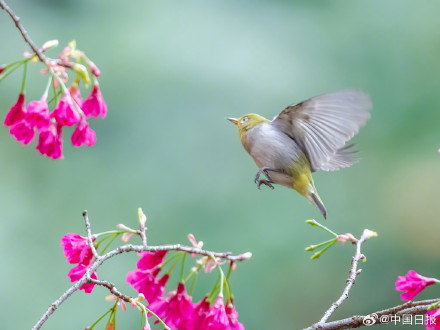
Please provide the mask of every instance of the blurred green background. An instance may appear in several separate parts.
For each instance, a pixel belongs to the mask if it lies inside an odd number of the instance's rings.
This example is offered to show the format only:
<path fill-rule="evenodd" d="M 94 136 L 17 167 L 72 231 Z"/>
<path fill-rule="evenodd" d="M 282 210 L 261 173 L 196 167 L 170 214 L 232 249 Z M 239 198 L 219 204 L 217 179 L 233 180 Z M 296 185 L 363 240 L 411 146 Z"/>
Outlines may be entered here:
<path fill-rule="evenodd" d="M 257 190 L 253 180 L 257 168 L 240 144 L 236 127 L 224 119 L 253 111 L 272 118 L 287 105 L 319 94 L 351 87 L 370 92 L 374 105 L 371 119 L 354 139 L 361 151 L 361 163 L 337 172 L 315 173 L 315 183 L 330 215 L 325 224 L 338 233 L 350 232 L 359 237 L 364 227 L 379 232 L 379 237 L 366 243 L 363 250 L 368 259 L 348 299 L 330 320 L 358 314 L 367 314 L 402 302 L 394 287 L 396 278 L 411 269 L 427 276 L 439 277 L 438 222 L 440 119 L 440 2 L 432 0 L 284 1 L 62 1 L 10 0 L 11 4 L 37 45 L 51 39 L 60 39 L 60 48 L 47 54 L 54 57 L 72 38 L 102 70 L 100 84 L 110 112 L 105 120 L 90 120 L 98 140 L 93 148 L 70 146 L 71 129 L 65 130 L 65 160 L 52 161 L 35 151 L 35 141 L 24 148 L 10 136 L 7 127 L 0 128 L 0 200 L 1 206 L 0 255 L 1 261 L 0 290 L 3 300 L 0 316 L 3 329 L 29 329 L 52 302 L 71 285 L 66 275 L 70 268 L 59 245 L 61 236 L 69 232 L 84 233 L 81 210 L 88 209 L 94 232 L 112 230 L 118 222 L 136 227 L 138 206 L 148 214 L 149 244 L 187 243 L 186 236 L 190 231 L 211 250 L 254 253 L 252 260 L 239 264 L 231 279 L 240 321 L 249 329 L 299 329 L 315 323 L 342 292 L 354 248 L 340 245 L 326 252 L 320 260 L 312 262 L 304 247 L 330 238 L 326 233 L 304 224 L 306 219 L 322 220 L 319 210 L 293 191 L 283 188 Z M 92 295 L 76 292 L 48 321 L 43 329 L 84 329 L 110 307 L 104 289 L 96 287 Z M 20 58 L 26 46 L 6 13 L 0 12 L 0 61 L 5 64 Z M 132 296 L 136 293 L 124 282 L 127 271 L 134 269 L 137 256 L 133 254 L 111 260 L 97 273 L 100 278 L 115 282 L 120 290 Z M 20 88 L 21 69 L 0 84 L 1 117 L 15 102 Z M 26 100 L 40 99 L 47 79 L 39 74 L 41 64 L 30 65 Z M 140 315 L 131 309 L 118 314 L 118 328 L 137 329 Z M 214 283 L 214 274 L 203 279 L 193 298 L 198 301 Z M 439 289 L 432 287 L 417 298 L 439 297 Z M 396 329 L 393 324 L 382 329 Z"/>

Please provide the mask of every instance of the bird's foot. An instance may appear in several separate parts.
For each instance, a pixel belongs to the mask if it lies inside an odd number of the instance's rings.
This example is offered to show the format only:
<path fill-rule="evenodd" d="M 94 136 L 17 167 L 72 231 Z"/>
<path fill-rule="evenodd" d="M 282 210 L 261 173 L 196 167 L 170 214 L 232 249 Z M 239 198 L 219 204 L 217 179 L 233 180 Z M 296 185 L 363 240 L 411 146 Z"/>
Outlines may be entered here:
<path fill-rule="evenodd" d="M 273 181 L 267 180 L 258 180 L 257 185 L 258 189 L 261 189 L 261 185 L 263 184 L 269 187 L 273 190 L 274 188 L 273 184 L 272 186 Z"/>
<path fill-rule="evenodd" d="M 260 176 L 264 173 L 265 176 L 269 179 L 270 183 L 274 183 L 273 182 L 268 172 L 270 170 L 275 171 L 271 169 L 267 166 L 265 166 L 260 168 L 259 169 L 255 177 L 254 182 L 260 185 L 261 185 L 260 182 L 263 181 L 268 181 L 266 180 L 259 180 Z"/>

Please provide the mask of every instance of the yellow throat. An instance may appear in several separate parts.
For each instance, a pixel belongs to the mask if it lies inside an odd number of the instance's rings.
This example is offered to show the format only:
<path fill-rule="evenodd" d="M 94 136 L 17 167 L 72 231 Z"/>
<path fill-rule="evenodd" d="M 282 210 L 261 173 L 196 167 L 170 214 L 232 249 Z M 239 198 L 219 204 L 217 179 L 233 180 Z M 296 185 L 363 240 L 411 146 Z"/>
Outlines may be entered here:
<path fill-rule="evenodd" d="M 269 121 L 268 119 L 260 115 L 251 113 L 252 114 L 247 114 L 239 118 L 229 118 L 227 119 L 236 125 L 237 125 L 239 133 L 240 140 L 243 142 L 245 138 L 247 131 L 258 125 Z"/>

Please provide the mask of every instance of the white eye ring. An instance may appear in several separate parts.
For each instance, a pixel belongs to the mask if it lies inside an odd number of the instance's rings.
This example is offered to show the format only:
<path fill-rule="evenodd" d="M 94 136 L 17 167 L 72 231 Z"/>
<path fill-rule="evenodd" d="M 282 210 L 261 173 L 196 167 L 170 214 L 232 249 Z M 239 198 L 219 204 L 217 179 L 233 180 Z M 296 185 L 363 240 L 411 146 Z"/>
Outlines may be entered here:
<path fill-rule="evenodd" d="M 246 116 L 242 118 L 244 119 L 241 120 L 241 123 L 244 123 L 248 121 L 248 117 Z"/>

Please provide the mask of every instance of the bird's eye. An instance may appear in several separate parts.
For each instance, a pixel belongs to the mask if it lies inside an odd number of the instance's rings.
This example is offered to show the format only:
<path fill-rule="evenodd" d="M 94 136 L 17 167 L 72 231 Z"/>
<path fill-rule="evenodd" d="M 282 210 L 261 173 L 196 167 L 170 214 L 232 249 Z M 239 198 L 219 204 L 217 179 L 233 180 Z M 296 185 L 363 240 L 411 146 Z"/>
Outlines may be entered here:
<path fill-rule="evenodd" d="M 246 116 L 242 118 L 244 119 L 241 120 L 242 123 L 244 123 L 248 121 L 248 117 Z"/>

